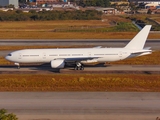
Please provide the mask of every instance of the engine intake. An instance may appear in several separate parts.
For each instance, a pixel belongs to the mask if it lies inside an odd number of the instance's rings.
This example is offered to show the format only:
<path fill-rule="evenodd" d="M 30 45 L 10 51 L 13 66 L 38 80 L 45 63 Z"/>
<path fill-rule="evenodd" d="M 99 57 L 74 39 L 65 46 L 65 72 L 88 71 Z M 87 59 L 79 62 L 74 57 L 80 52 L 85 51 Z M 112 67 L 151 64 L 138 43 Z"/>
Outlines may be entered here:
<path fill-rule="evenodd" d="M 56 60 L 52 60 L 51 63 L 51 67 L 54 68 L 64 68 L 65 64 L 64 60 L 62 59 L 58 59 Z"/>

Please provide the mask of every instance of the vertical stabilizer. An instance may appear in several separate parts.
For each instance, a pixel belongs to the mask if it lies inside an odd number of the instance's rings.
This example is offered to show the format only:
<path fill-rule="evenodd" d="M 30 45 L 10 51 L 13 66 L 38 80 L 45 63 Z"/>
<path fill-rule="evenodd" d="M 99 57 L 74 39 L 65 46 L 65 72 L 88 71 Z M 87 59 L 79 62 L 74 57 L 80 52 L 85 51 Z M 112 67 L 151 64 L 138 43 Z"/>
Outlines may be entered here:
<path fill-rule="evenodd" d="M 151 28 L 151 25 L 146 25 L 132 40 L 123 48 L 132 49 L 143 49 L 144 45 L 146 41 Z"/>

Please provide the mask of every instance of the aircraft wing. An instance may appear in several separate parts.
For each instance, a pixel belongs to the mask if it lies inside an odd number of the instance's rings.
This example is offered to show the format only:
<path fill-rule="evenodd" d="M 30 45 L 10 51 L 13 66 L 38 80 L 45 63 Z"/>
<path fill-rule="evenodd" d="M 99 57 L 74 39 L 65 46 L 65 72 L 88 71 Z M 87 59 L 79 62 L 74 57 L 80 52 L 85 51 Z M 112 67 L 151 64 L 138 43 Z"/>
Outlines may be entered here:
<path fill-rule="evenodd" d="M 80 63 L 80 61 L 91 60 L 98 58 L 99 57 L 85 57 L 81 58 L 65 58 L 65 62 L 75 62 L 79 61 Z"/>
<path fill-rule="evenodd" d="M 95 46 L 97 47 L 92 47 L 95 48 L 102 48 L 102 46 Z"/>

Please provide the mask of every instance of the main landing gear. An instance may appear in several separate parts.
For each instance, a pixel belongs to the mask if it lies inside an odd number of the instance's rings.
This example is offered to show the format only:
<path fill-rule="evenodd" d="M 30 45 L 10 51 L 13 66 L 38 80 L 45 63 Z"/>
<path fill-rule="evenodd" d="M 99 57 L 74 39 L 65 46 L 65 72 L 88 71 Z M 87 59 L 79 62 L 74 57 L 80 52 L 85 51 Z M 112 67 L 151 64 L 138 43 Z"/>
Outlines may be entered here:
<path fill-rule="evenodd" d="M 17 69 L 20 69 L 20 64 L 18 63 L 14 63 L 17 67 Z"/>
<path fill-rule="evenodd" d="M 84 70 L 84 66 L 79 62 L 76 62 L 75 70 Z"/>

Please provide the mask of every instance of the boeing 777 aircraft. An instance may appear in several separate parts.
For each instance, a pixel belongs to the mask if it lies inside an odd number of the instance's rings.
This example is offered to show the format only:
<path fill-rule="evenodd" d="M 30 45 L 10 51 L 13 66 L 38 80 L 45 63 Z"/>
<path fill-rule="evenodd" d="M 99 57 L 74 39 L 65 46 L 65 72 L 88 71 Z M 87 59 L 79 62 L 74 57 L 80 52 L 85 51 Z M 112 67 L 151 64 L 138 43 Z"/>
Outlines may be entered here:
<path fill-rule="evenodd" d="M 129 58 L 140 56 L 144 55 L 151 54 L 152 50 L 148 50 L 151 48 L 144 48 L 144 45 L 148 36 L 149 32 L 151 28 L 151 25 L 147 25 L 124 47 L 122 48 L 103 48 L 99 47 L 89 48 L 78 48 L 58 49 L 28 49 L 20 50 L 12 52 L 6 56 L 6 59 L 10 61 L 15 63 L 19 68 L 21 62 L 22 63 L 50 63 L 52 68 L 57 68 L 59 69 L 64 68 L 67 63 L 71 63 L 70 62 L 75 64 L 75 70 L 82 70 L 84 69 L 84 65 L 82 64 L 89 63 L 94 63 L 92 62 L 102 63 L 116 61 L 123 60 Z"/>

